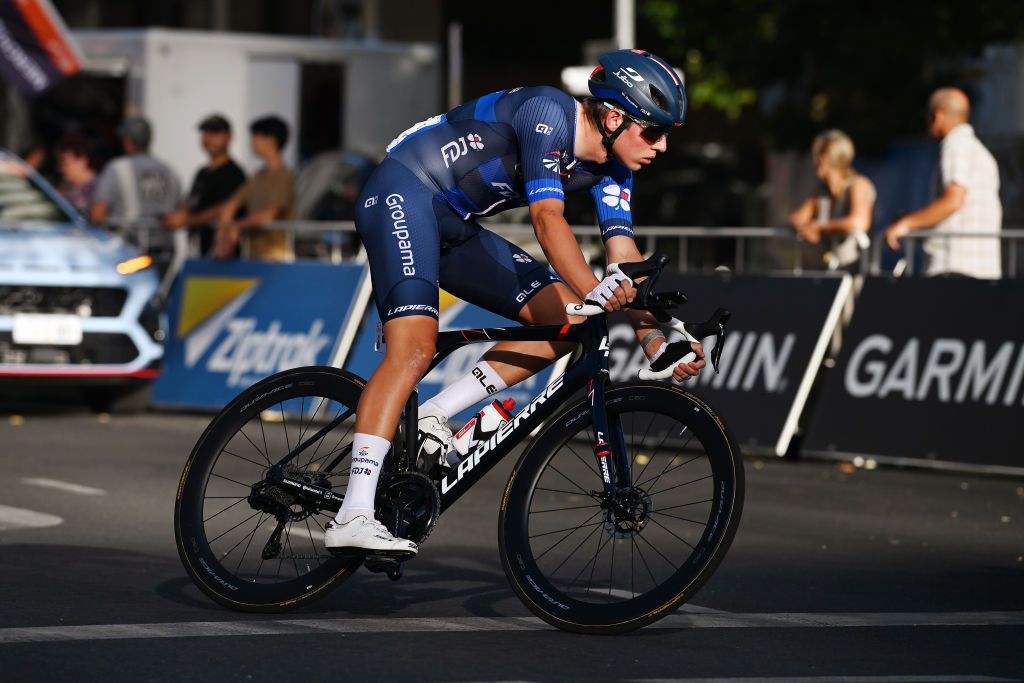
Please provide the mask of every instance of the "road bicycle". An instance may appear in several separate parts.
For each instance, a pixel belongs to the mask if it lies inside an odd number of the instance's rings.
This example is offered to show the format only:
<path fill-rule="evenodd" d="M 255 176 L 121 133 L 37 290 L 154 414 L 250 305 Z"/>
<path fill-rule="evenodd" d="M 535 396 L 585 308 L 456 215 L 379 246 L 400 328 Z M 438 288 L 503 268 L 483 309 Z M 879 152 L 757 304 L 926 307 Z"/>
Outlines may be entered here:
<path fill-rule="evenodd" d="M 500 501 L 499 542 L 501 563 L 514 592 L 533 613 L 556 628 L 579 633 L 620 633 L 652 623 L 690 599 L 714 572 L 728 550 L 740 520 L 745 486 L 741 454 L 722 418 L 702 398 L 660 381 L 608 385 L 608 325 L 603 308 L 589 304 L 572 304 L 569 313 L 588 316 L 579 324 L 463 330 L 440 333 L 431 369 L 458 348 L 468 344 L 512 340 L 575 342 L 577 346 L 570 366 L 487 440 L 479 443 L 456 467 L 446 468 L 417 459 L 418 396 L 414 391 L 405 408 L 377 489 L 377 516 L 393 534 L 423 544 L 441 515 L 510 452 L 535 433 L 512 471 Z M 177 493 L 174 524 L 178 551 L 190 578 L 212 600 L 234 610 L 278 613 L 316 600 L 350 577 L 359 567 L 401 578 L 402 564 L 377 555 L 335 556 L 324 547 L 324 527 L 341 505 L 348 477 L 355 415 L 365 380 L 333 367 L 301 367 L 266 378 L 236 397 L 207 427 L 186 462 Z M 721 308 L 704 324 L 683 323 L 666 312 L 686 302 L 683 293 L 651 291 L 668 259 L 657 254 L 646 261 L 619 266 L 633 280 L 646 276 L 631 307 L 646 310 L 683 335 L 640 378 L 663 380 L 690 350 L 689 341 L 717 336 L 710 360 L 717 371 L 729 313 Z"/>

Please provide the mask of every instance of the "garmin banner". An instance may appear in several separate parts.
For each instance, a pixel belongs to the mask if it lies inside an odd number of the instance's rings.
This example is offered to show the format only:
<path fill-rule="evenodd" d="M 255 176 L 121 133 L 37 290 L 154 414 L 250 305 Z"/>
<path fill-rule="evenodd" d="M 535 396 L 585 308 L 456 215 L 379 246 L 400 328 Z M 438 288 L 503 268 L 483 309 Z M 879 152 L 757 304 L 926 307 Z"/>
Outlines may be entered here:
<path fill-rule="evenodd" d="M 802 450 L 804 454 L 846 458 L 872 455 L 882 460 L 949 467 L 965 467 L 1024 472 L 1024 451 L 1020 448 L 1024 402 L 1024 280 L 983 281 L 964 278 L 896 279 L 868 278 L 859 297 L 837 366 L 829 374 Z"/>
<path fill-rule="evenodd" d="M 494 344 L 488 343 L 478 343 L 459 348 L 421 381 L 418 387 L 421 403 L 438 393 L 441 389 L 468 374 L 484 352 Z M 443 331 L 462 329 L 477 329 L 489 327 L 516 327 L 517 323 L 462 301 L 442 290 L 440 298 L 439 329 Z M 375 306 L 371 306 L 345 367 L 348 371 L 368 379 L 383 359 L 383 353 L 373 350 L 377 323 L 379 319 Z M 544 389 L 551 380 L 563 371 L 568 358 L 506 390 L 493 395 L 491 399 L 505 400 L 511 398 L 517 402 L 513 412 L 517 412 Z M 452 422 L 461 425 L 486 404 L 482 403 L 450 418 Z"/>
<path fill-rule="evenodd" d="M 194 260 L 186 262 L 167 304 L 169 327 L 162 372 L 153 389 L 153 402 L 157 405 L 220 409 L 245 388 L 267 376 L 283 370 L 306 365 L 340 365 L 350 346 L 367 300 L 369 281 L 365 265 Z"/>
<path fill-rule="evenodd" d="M 69 34 L 59 14 L 48 0 L 3 0 L 0 4 L 0 72 L 6 81 L 28 96 L 36 96 L 62 80 L 78 72 L 83 60 L 79 50 Z"/>
<path fill-rule="evenodd" d="M 707 320 L 718 306 L 731 311 L 719 375 L 708 365 L 696 379 L 684 383 L 682 387 L 705 399 L 722 415 L 742 447 L 785 455 L 811 386 L 826 351 L 851 285 L 850 277 L 785 277 L 720 274 L 698 275 L 666 273 L 657 282 L 657 291 L 678 290 L 687 295 L 689 302 L 674 311 L 674 316 L 689 323 Z M 618 315 L 610 330 L 610 371 L 613 382 L 635 381 L 638 371 L 648 363 L 631 326 Z M 706 355 L 709 359 L 715 340 L 705 340 Z"/>

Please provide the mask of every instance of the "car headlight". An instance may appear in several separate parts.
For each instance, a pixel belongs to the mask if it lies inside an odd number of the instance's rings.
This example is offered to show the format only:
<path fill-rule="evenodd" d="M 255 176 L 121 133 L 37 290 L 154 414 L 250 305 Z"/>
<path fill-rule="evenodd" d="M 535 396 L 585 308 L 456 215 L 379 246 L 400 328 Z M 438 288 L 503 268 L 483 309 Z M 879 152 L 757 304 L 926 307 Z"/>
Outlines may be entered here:
<path fill-rule="evenodd" d="M 129 275 L 144 270 L 152 265 L 153 260 L 149 255 L 144 255 L 126 260 L 118 264 L 116 268 L 119 273 L 123 275 Z"/>

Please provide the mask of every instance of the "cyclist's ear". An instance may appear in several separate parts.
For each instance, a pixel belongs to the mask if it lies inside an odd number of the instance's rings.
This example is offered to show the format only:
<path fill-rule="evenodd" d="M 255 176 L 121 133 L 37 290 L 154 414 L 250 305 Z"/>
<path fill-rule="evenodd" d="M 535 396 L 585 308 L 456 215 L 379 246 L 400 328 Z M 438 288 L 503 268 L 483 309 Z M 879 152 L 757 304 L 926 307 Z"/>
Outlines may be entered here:
<path fill-rule="evenodd" d="M 604 114 L 604 124 L 607 132 L 611 134 L 627 123 L 623 113 L 616 109 L 608 109 Z"/>

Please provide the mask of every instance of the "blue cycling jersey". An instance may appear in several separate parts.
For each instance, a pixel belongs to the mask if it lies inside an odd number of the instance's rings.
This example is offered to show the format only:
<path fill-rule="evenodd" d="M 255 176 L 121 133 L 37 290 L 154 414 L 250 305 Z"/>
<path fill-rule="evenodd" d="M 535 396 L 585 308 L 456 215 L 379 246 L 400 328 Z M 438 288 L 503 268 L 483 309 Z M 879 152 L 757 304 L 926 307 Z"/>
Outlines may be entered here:
<path fill-rule="evenodd" d="M 573 155 L 578 104 L 569 95 L 548 86 L 495 92 L 410 127 L 388 146 L 388 156 L 369 178 L 357 204 L 355 222 L 370 263 L 376 305 L 382 321 L 413 315 L 438 316 L 438 285 L 465 300 L 515 320 L 535 295 L 560 278 L 512 243 L 484 229 L 473 218 L 548 199 L 564 200 L 565 193 L 589 189 L 594 198 L 603 238 L 633 236 L 630 206 L 632 172 L 614 160 L 601 165 L 580 161 Z"/>
<path fill-rule="evenodd" d="M 444 202 L 463 218 L 490 215 L 545 199 L 564 199 L 565 193 L 589 189 L 593 195 L 604 240 L 616 235 L 633 236 L 630 203 L 632 172 L 614 160 L 601 165 L 577 160 L 573 154 L 578 104 L 570 95 L 551 87 L 527 87 L 495 92 L 459 106 L 451 111 L 419 123 L 402 133 L 388 147 L 389 156 L 408 168 Z"/>

